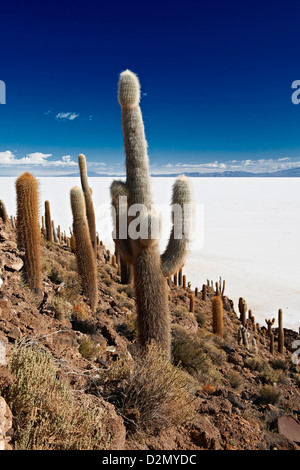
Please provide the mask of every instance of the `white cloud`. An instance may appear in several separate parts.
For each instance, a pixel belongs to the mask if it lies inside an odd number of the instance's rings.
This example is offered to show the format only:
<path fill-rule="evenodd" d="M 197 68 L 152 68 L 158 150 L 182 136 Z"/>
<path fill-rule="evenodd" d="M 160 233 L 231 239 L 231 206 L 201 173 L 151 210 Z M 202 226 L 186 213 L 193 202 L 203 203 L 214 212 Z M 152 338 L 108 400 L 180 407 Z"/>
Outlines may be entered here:
<path fill-rule="evenodd" d="M 63 156 L 60 160 L 54 159 L 56 160 L 51 160 L 48 158 L 52 157 L 52 154 L 45 154 L 41 152 L 36 152 L 28 154 L 24 157 L 16 158 L 15 154 L 8 150 L 6 151 L 0 152 L 0 165 L 10 166 L 13 165 L 39 165 L 44 167 L 55 166 L 70 166 L 77 165 L 77 163 L 71 160 L 72 156 L 68 155 Z"/>
<path fill-rule="evenodd" d="M 156 173 L 166 172 L 169 173 L 176 173 L 181 169 L 186 172 L 197 172 L 204 173 L 230 171 L 244 171 L 258 173 L 272 172 L 289 169 L 300 167 L 300 159 L 298 158 L 292 160 L 288 157 L 273 159 L 246 159 L 241 161 L 235 160 L 230 160 L 223 162 L 216 161 L 205 163 L 168 163 L 156 170 Z"/>
<path fill-rule="evenodd" d="M 56 115 L 56 119 L 59 120 L 68 120 L 72 121 L 78 117 L 79 117 L 79 114 L 68 112 L 65 113 L 61 112 Z"/>

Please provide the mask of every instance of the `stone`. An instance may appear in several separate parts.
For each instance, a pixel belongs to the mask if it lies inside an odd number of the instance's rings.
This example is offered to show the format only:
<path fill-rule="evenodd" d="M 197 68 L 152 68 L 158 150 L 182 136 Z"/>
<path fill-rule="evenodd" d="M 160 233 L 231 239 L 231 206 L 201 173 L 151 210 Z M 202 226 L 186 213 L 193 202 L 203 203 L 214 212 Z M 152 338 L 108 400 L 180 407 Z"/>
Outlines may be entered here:
<path fill-rule="evenodd" d="M 0 366 L 2 365 L 6 365 L 6 343 L 5 345 L 4 341 L 0 340 Z"/>
<path fill-rule="evenodd" d="M 298 421 L 291 416 L 283 416 L 278 418 L 278 432 L 283 435 L 287 438 L 293 441 L 298 444 L 300 443 L 300 425 Z"/>
<path fill-rule="evenodd" d="M 5 268 L 5 269 L 13 271 L 20 271 L 23 266 L 23 262 L 22 259 L 16 256 L 12 253 L 7 253 L 9 252 L 2 254 L 2 263 Z"/>
<path fill-rule="evenodd" d="M 207 449 L 216 450 L 222 450 L 221 441 L 221 435 L 219 431 L 210 421 L 206 416 L 199 416 L 190 426 L 190 434 L 192 439 L 194 443 L 200 447 Z"/>
<path fill-rule="evenodd" d="M 0 397 L 0 450 L 11 450 L 12 448 L 10 444 L 11 437 L 12 433 L 12 414 L 6 402 L 3 397 Z"/>

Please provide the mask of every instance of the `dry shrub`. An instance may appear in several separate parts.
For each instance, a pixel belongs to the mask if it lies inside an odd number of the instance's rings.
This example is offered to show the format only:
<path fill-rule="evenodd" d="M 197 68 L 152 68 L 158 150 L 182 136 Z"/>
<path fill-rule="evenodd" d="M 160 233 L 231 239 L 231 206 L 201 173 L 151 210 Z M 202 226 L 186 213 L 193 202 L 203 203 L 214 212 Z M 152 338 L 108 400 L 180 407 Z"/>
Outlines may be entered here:
<path fill-rule="evenodd" d="M 175 364 L 179 364 L 190 374 L 202 383 L 206 383 L 208 381 L 214 385 L 221 381 L 221 377 L 214 364 L 219 364 L 223 363 L 226 357 L 225 353 L 217 348 L 208 336 L 197 334 L 193 334 L 187 331 L 182 327 L 175 324 L 172 329 L 172 333 L 173 337 L 172 342 L 172 353 Z"/>
<path fill-rule="evenodd" d="M 246 366 L 255 371 L 258 372 L 258 377 L 262 382 L 266 384 L 270 384 L 275 383 L 280 381 L 282 377 L 282 373 L 279 371 L 275 371 L 270 365 L 267 361 L 262 360 L 258 358 L 252 358 L 248 357 L 250 358 L 245 358 L 244 362 Z"/>
<path fill-rule="evenodd" d="M 15 450 L 92 450 L 96 449 L 103 450 L 109 446 L 109 440 L 103 438 L 103 426 L 105 426 L 106 414 L 101 407 L 92 406 L 88 409 L 76 402 L 68 385 L 65 381 L 57 377 L 57 373 L 52 356 L 48 353 L 29 347 L 15 347 L 9 365 L 11 372 L 15 378 L 14 382 L 8 387 L 5 397 L 15 417 L 14 446 Z"/>
<path fill-rule="evenodd" d="M 274 386 L 270 385 L 266 385 L 260 389 L 260 397 L 263 402 L 274 405 L 279 402 L 279 401 L 281 394 L 280 390 L 279 390 Z"/>
<path fill-rule="evenodd" d="M 243 378 L 241 374 L 233 370 L 231 371 L 230 371 L 228 375 L 228 379 L 232 388 L 237 389 L 238 389 L 242 386 L 243 382 Z"/>
<path fill-rule="evenodd" d="M 72 309 L 72 305 L 61 296 L 59 294 L 55 294 L 57 295 L 54 295 L 51 301 L 51 305 L 55 310 L 55 315 L 59 320 L 68 319 L 71 317 L 73 308 Z"/>
<path fill-rule="evenodd" d="M 120 411 L 125 418 L 130 430 L 135 431 L 151 432 L 163 429 L 173 425 L 181 425 L 194 417 L 194 408 L 193 403 L 194 399 L 193 388 L 194 384 L 187 374 L 177 367 L 173 366 L 165 357 L 163 353 L 153 342 L 147 349 L 145 353 L 137 358 L 135 365 L 130 374 L 123 389 L 122 397 L 119 403 L 119 407 Z"/>
<path fill-rule="evenodd" d="M 79 347 L 79 351 L 82 356 L 86 359 L 91 359 L 99 354 L 100 350 L 100 348 L 98 344 L 90 338 L 86 337 L 81 342 Z"/>

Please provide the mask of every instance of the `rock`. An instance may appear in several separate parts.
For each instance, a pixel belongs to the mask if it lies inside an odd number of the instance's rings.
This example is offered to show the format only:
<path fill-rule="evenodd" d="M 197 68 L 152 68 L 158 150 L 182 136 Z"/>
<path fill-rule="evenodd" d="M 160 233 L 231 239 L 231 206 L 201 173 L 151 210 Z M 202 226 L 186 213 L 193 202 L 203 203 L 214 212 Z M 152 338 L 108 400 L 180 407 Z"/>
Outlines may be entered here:
<path fill-rule="evenodd" d="M 13 381 L 14 380 L 6 366 L 0 365 L 0 393 L 1 391 L 1 390 L 7 388 Z"/>
<path fill-rule="evenodd" d="M 207 417 L 203 416 L 199 416 L 190 426 L 190 434 L 192 439 L 195 444 L 206 449 L 217 450 L 222 449 L 221 443 L 221 435 L 219 431 L 210 421 Z"/>
<path fill-rule="evenodd" d="M 6 402 L 3 397 L 0 397 L 0 450 L 11 450 L 12 448 L 10 444 L 10 441 L 12 433 L 12 414 Z"/>
<path fill-rule="evenodd" d="M 237 395 L 230 391 L 228 393 L 228 399 L 232 405 L 240 409 L 245 409 L 246 407 L 246 406 L 237 396 Z"/>
<path fill-rule="evenodd" d="M 296 442 L 294 443 L 300 444 L 300 425 L 298 421 L 291 416 L 283 416 L 278 418 L 278 432 L 283 435 L 290 440 Z"/>
<path fill-rule="evenodd" d="M 2 260 L 1 258 L 2 264 L 5 268 L 6 269 L 12 271 L 20 271 L 23 266 L 23 262 L 22 259 L 16 256 L 12 253 L 7 252 L 2 255 Z"/>
<path fill-rule="evenodd" d="M 10 341 L 12 342 L 19 341 L 21 337 L 21 332 L 19 328 L 15 326 L 8 332 L 7 336 L 9 340 Z"/>
<path fill-rule="evenodd" d="M 4 342 L 5 341 L 0 340 L 0 366 L 2 365 L 6 365 L 6 346 Z"/>
<path fill-rule="evenodd" d="M 242 356 L 236 352 L 231 352 L 227 357 L 228 362 L 238 366 L 243 366 L 244 364 L 244 362 Z"/>

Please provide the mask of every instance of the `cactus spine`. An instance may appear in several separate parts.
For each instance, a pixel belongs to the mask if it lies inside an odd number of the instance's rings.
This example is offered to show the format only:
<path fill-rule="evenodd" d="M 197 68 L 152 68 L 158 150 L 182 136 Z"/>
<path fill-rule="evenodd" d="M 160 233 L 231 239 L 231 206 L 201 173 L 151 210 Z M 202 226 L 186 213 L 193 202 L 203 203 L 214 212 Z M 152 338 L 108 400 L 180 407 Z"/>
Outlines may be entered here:
<path fill-rule="evenodd" d="M 222 300 L 220 296 L 215 296 L 212 301 L 213 324 L 213 333 L 223 337 L 223 304 Z"/>
<path fill-rule="evenodd" d="M 83 194 L 80 188 L 73 187 L 70 194 L 71 200 L 71 205 L 73 217 L 73 230 L 76 242 L 76 254 L 77 266 L 80 277 L 84 295 L 88 298 L 92 311 L 96 310 L 98 299 L 96 265 L 93 249 L 90 238 L 88 224 L 87 224 L 85 204 Z"/>
<path fill-rule="evenodd" d="M 283 320 L 283 316 L 282 309 L 279 309 L 278 314 L 278 352 L 282 354 L 284 353 L 284 337 Z"/>
<path fill-rule="evenodd" d="M 86 159 L 85 155 L 80 154 L 78 158 L 79 167 L 80 171 L 81 183 L 82 189 L 84 194 L 87 218 L 91 241 L 95 256 L 96 258 L 97 250 L 97 244 L 96 225 L 94 207 L 92 197 L 92 192 L 90 187 L 88 183 L 87 168 Z"/>
<path fill-rule="evenodd" d="M 141 111 L 139 106 L 140 96 L 140 85 L 137 76 L 127 70 L 120 75 L 118 91 L 118 97 L 122 112 L 122 126 L 126 159 L 126 170 L 127 176 L 126 183 L 119 181 L 113 182 L 111 186 L 112 203 L 117 212 L 121 212 L 126 215 L 129 208 L 136 204 L 142 207 L 140 214 L 140 225 L 148 227 L 147 233 L 141 231 L 137 239 L 129 235 L 130 224 L 136 220 L 131 214 L 128 219 L 127 232 L 127 239 L 122 238 L 115 229 L 116 239 L 121 256 L 134 267 L 134 279 L 136 295 L 137 311 L 138 341 L 142 350 L 153 340 L 157 343 L 168 357 L 170 356 L 170 319 L 166 278 L 178 272 L 185 262 L 186 256 L 186 250 L 189 234 L 182 228 L 192 219 L 185 209 L 180 221 L 174 217 L 171 235 L 165 252 L 160 257 L 158 244 L 159 238 L 159 219 L 152 209 L 152 197 L 147 148 Z M 183 208 L 185 204 L 191 204 L 191 188 L 186 178 L 182 176 L 177 179 L 173 187 L 172 204 Z M 121 196 L 127 196 L 127 208 L 120 200 Z M 177 235 L 178 229 L 182 235 L 180 239 Z"/>
<path fill-rule="evenodd" d="M 40 251 L 40 237 L 41 235 L 39 223 L 38 206 L 38 183 L 34 176 L 27 172 L 19 177 L 16 181 L 17 203 L 17 240 L 22 242 L 22 246 L 25 250 L 24 267 L 25 275 L 29 286 L 32 290 L 39 291 L 41 287 Z"/>

